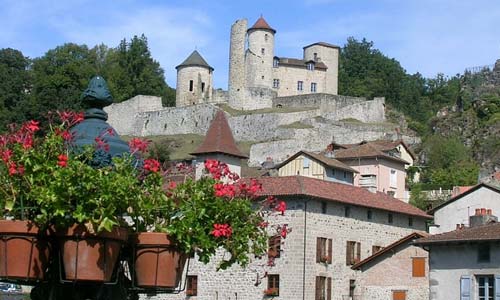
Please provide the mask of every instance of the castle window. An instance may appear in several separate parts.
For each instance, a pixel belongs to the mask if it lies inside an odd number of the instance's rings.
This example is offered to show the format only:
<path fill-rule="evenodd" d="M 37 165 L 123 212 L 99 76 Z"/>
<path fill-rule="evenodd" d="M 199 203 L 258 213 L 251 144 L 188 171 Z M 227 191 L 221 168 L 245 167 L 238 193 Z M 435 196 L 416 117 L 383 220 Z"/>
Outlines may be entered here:
<path fill-rule="evenodd" d="M 269 274 L 268 277 L 268 287 L 267 291 L 271 294 L 276 295 L 274 296 L 279 296 L 279 275 L 277 274 Z"/>
<path fill-rule="evenodd" d="M 279 89 L 277 88 L 279 88 L 280 80 L 278 79 L 273 79 L 273 88 Z"/>
<path fill-rule="evenodd" d="M 265 53 L 265 48 L 261 48 L 261 54 L 264 55 Z"/>
<path fill-rule="evenodd" d="M 279 67 L 279 59 L 278 58 L 274 58 L 273 63 L 273 67 L 275 68 Z"/>
<path fill-rule="evenodd" d="M 189 91 L 192 92 L 193 91 L 193 87 L 194 83 L 193 80 L 190 80 L 189 83 Z"/>
<path fill-rule="evenodd" d="M 388 223 L 392 224 L 393 222 L 393 215 L 389 213 L 388 216 Z"/>
<path fill-rule="evenodd" d="M 303 89 L 303 81 L 298 81 L 297 84 L 297 89 L 298 91 L 302 91 Z"/>
<path fill-rule="evenodd" d="M 268 39 L 268 34 L 265 34 L 265 40 L 267 43 Z"/>
<path fill-rule="evenodd" d="M 317 90 L 317 84 L 313 82 L 311 84 L 311 92 L 315 93 Z"/>
<path fill-rule="evenodd" d="M 307 70 L 313 71 L 314 69 L 314 63 L 310 62 L 308 62 L 306 66 L 307 66 Z"/>
<path fill-rule="evenodd" d="M 317 61 L 317 53 L 314 53 L 313 56 L 314 61 Z"/>
<path fill-rule="evenodd" d="M 204 92 L 205 84 L 206 83 L 202 82 L 201 87 L 201 91 Z"/>

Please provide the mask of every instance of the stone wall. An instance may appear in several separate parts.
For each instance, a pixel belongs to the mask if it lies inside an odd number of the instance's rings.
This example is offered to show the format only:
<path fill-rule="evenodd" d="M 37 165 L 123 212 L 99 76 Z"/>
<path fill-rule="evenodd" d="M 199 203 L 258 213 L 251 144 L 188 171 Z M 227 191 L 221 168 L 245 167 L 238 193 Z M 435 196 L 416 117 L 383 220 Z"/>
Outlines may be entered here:
<path fill-rule="evenodd" d="M 262 275 L 263 271 L 267 270 L 268 274 L 278 274 L 280 279 L 280 294 L 279 299 L 296 300 L 302 299 L 304 285 L 305 289 L 305 299 L 314 299 L 315 283 L 315 276 L 332 277 L 332 300 L 344 300 L 349 291 L 349 279 L 359 280 L 361 272 L 352 270 L 346 263 L 346 241 L 355 241 L 361 243 L 361 260 L 371 255 L 372 245 L 386 246 L 416 230 L 425 230 L 425 223 L 423 219 L 415 218 L 414 227 L 408 227 L 408 216 L 394 213 L 394 224 L 387 224 L 387 212 L 372 209 L 372 221 L 367 220 L 367 209 L 351 205 L 351 217 L 344 217 L 345 204 L 334 202 L 326 202 L 326 211 L 322 213 L 322 202 L 315 200 L 307 202 L 307 215 L 304 216 L 305 198 L 289 198 L 287 202 L 287 211 L 284 217 L 278 217 L 276 221 L 288 224 L 292 230 L 284 241 L 280 257 L 275 260 L 275 267 L 266 268 L 266 258 L 254 260 L 246 269 L 236 266 L 224 271 L 216 272 L 217 258 L 206 265 L 195 261 L 191 264 L 189 273 L 198 276 L 198 296 L 192 298 L 198 300 L 229 299 L 259 300 L 263 299 L 263 292 L 267 287 L 267 278 L 261 278 L 258 283 L 256 270 Z M 316 243 L 318 237 L 332 239 L 332 264 L 316 263 Z M 167 295 L 155 297 L 154 299 L 185 299 L 185 293 L 177 295 Z M 306 217 L 306 232 L 304 232 L 304 221 Z M 224 254 L 219 252 L 219 258 Z M 305 265 L 305 278 L 303 275 Z M 304 250 L 304 240 L 306 246 Z"/>
<path fill-rule="evenodd" d="M 246 88 L 245 53 L 245 44 L 247 27 L 248 21 L 245 19 L 239 19 L 231 27 L 230 41 L 229 66 L 229 73 L 228 90 L 229 96 L 228 100 L 230 106 L 235 107 L 242 106 L 243 99 L 243 92 Z"/>
<path fill-rule="evenodd" d="M 302 67 L 291 66 L 283 64 L 276 68 L 272 68 L 272 79 L 279 79 L 279 87 L 275 89 L 280 97 L 309 94 L 315 91 L 311 91 L 311 84 L 316 83 L 316 93 L 325 93 L 327 89 L 326 76 L 326 71 L 322 69 L 308 70 L 305 65 Z M 298 81 L 302 81 L 302 90 L 298 90 Z"/>
<path fill-rule="evenodd" d="M 340 108 L 345 106 L 367 101 L 367 99 L 362 97 L 356 97 L 337 95 L 322 93 L 309 93 L 309 94 L 290 96 L 282 97 L 278 97 L 273 100 L 273 107 L 277 107 L 279 104 L 283 107 L 319 107 L 323 102 L 326 105 L 333 104 Z"/>

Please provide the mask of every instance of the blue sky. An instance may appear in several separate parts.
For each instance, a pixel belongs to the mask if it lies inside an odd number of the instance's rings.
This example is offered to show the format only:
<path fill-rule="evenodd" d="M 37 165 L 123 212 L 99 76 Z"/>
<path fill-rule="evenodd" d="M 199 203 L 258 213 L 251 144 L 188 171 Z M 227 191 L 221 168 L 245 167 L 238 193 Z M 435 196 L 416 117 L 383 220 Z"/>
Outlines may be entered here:
<path fill-rule="evenodd" d="M 57 1 L 0 0 L 0 48 L 10 47 L 20 50 L 29 57 L 41 56 L 48 50 L 67 42 L 73 42 L 92 46 L 102 43 L 114 47 L 123 39 L 144 33 L 147 37 L 153 57 L 158 60 L 164 69 L 168 84 L 175 87 L 176 67 L 196 48 L 215 69 L 214 78 L 215 87 L 227 88 L 229 41 L 230 26 L 236 19 L 247 18 L 251 26 L 261 14 L 276 31 L 275 54 L 279 56 L 301 57 L 303 46 L 320 40 L 342 46 L 350 35 L 358 39 L 365 38 L 374 42 L 376 47 L 388 56 L 397 59 L 409 73 L 419 72 L 428 77 L 433 77 L 439 72 L 450 75 L 461 72 L 467 67 L 493 64 L 500 56 L 500 0 L 297 0 L 279 1 L 259 0 L 243 1 L 189 0 L 141 0 L 91 1 L 87 0 Z"/>

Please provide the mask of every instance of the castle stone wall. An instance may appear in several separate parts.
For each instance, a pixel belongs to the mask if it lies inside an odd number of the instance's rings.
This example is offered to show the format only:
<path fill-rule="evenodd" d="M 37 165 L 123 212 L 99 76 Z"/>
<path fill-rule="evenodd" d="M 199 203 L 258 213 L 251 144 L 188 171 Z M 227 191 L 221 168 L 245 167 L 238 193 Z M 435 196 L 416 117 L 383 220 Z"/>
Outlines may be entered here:
<path fill-rule="evenodd" d="M 279 97 L 273 99 L 273 107 L 277 107 L 279 105 L 283 107 L 320 107 L 324 103 L 323 111 L 327 111 L 327 106 L 334 104 L 338 108 L 362 102 L 367 101 L 367 99 L 362 97 L 355 97 L 339 95 L 335 95 L 323 93 L 309 93 L 309 94 L 289 96 Z"/>
<path fill-rule="evenodd" d="M 227 103 L 229 98 L 229 92 L 221 89 L 214 89 L 212 93 L 212 101 L 211 99 L 210 103 Z"/>
<path fill-rule="evenodd" d="M 274 55 L 274 34 L 272 31 L 264 29 L 249 29 L 247 34 L 248 38 L 248 48 L 245 59 L 247 76 L 247 87 L 261 87 L 272 88 L 272 67 Z"/>

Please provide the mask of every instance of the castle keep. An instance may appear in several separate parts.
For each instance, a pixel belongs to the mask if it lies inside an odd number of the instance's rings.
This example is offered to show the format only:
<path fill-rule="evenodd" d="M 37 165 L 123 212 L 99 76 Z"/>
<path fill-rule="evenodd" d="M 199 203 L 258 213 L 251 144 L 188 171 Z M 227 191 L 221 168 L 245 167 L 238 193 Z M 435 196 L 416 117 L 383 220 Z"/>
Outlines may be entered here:
<path fill-rule="evenodd" d="M 213 90 L 212 83 L 213 69 L 196 50 L 182 63 L 177 68 L 176 107 L 207 103 L 227 103 L 233 108 L 238 109 L 249 110 L 272 107 L 274 98 L 285 96 L 291 96 L 321 93 L 337 95 L 338 87 L 338 67 L 339 47 L 328 43 L 320 42 L 305 46 L 302 59 L 275 56 L 274 49 L 274 39 L 276 32 L 261 16 L 252 27 L 248 28 L 248 23 L 246 19 L 237 20 L 231 27 L 230 42 L 228 91 Z"/>

